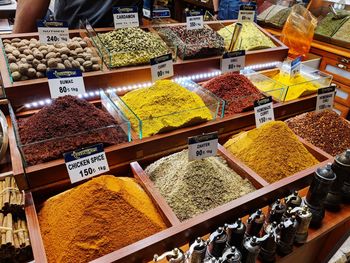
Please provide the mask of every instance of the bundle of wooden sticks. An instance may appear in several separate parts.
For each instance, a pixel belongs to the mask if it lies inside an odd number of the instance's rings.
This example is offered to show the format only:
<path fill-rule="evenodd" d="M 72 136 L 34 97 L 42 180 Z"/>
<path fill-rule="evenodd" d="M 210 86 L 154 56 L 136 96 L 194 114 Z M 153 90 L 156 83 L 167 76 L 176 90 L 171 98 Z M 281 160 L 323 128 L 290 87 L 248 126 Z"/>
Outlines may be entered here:
<path fill-rule="evenodd" d="M 4 213 L 11 213 L 15 215 L 24 216 L 24 193 L 19 190 L 15 181 L 15 177 L 6 177 L 1 179 L 0 180 L 0 210 Z"/>

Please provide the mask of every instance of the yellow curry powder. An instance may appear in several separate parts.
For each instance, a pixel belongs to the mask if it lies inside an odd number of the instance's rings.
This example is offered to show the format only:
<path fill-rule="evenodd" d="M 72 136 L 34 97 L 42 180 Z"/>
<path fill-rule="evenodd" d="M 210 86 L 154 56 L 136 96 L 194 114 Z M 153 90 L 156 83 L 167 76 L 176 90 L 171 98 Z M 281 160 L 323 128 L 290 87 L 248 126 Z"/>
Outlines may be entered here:
<path fill-rule="evenodd" d="M 105 175 L 93 179 L 79 186 L 48 199 L 43 205 L 38 217 L 47 257 L 49 262 L 88 262 L 162 230 L 166 227 L 161 217 L 150 199 L 141 187 L 131 178 L 116 177 L 109 175 Z"/>
<path fill-rule="evenodd" d="M 278 121 L 272 121 L 250 131 L 241 133 L 233 137 L 225 143 L 224 147 L 245 163 L 258 174 L 264 178 L 267 182 L 272 183 L 294 174 L 318 163 L 318 161 L 305 147 L 298 139 L 298 138 L 284 122 Z"/>
<path fill-rule="evenodd" d="M 298 98 L 312 94 L 317 92 L 320 87 L 320 85 L 314 82 L 312 82 L 308 79 L 299 74 L 292 78 L 287 74 L 281 72 L 272 77 L 272 79 L 284 85 L 287 89 L 285 99 L 285 101 L 289 101 L 294 100 Z M 260 81 L 262 82 L 253 83 L 262 91 L 267 92 L 272 90 L 276 90 L 268 93 L 273 96 L 278 97 L 280 91 L 275 89 L 280 88 L 280 85 L 274 84 L 270 81 Z M 275 92 L 277 94 L 272 94 Z"/>
<path fill-rule="evenodd" d="M 151 136 L 155 134 L 172 130 L 181 127 L 188 126 L 212 119 L 212 114 L 198 94 L 190 91 L 176 83 L 169 80 L 160 80 L 150 87 L 148 88 L 143 88 L 132 91 L 123 96 L 122 99 L 137 116 L 142 122 L 142 129 L 143 137 Z M 139 126 L 138 120 L 126 112 L 127 116 L 130 120 L 134 129 L 139 132 L 140 127 Z"/>

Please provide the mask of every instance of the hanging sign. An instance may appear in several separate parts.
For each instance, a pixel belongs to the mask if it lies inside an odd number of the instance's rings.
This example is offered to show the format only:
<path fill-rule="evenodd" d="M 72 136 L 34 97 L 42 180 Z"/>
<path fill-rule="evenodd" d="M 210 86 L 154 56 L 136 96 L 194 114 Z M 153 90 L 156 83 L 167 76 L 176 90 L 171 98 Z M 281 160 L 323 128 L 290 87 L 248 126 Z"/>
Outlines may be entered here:
<path fill-rule="evenodd" d="M 254 104 L 254 109 L 256 126 L 257 128 L 259 127 L 265 123 L 276 120 L 275 119 L 274 116 L 273 104 L 272 97 L 271 96 L 255 101 Z"/>
<path fill-rule="evenodd" d="M 153 57 L 150 61 L 151 65 L 151 69 L 152 81 L 155 82 L 156 80 L 168 78 L 173 76 L 174 74 L 173 65 L 172 54 L 167 54 L 165 55 L 154 58 Z"/>
<path fill-rule="evenodd" d="M 113 7 L 112 9 L 114 21 L 114 27 L 115 29 L 122 28 L 135 27 L 139 27 L 139 22 L 138 9 L 135 5 L 130 7 Z"/>
<path fill-rule="evenodd" d="M 244 69 L 245 65 L 245 50 L 240 50 L 236 51 L 230 52 L 225 52 L 221 60 L 221 69 L 222 73 L 233 72 L 239 72 L 239 71 Z"/>
<path fill-rule="evenodd" d="M 188 145 L 189 161 L 198 160 L 212 156 L 214 156 L 217 154 L 218 142 L 218 133 L 216 132 L 212 132 L 214 133 L 210 133 L 191 137 L 188 138 Z"/>
<path fill-rule="evenodd" d="M 316 112 L 328 109 L 332 109 L 334 104 L 335 92 L 336 87 L 335 85 L 327 87 L 318 89 L 318 93 L 316 105 Z"/>
<path fill-rule="evenodd" d="M 39 41 L 42 43 L 46 44 L 50 44 L 63 43 L 68 42 L 69 38 L 69 34 L 68 23 L 65 21 L 54 21 L 40 20 L 37 22 L 37 26 L 39 35 Z"/>

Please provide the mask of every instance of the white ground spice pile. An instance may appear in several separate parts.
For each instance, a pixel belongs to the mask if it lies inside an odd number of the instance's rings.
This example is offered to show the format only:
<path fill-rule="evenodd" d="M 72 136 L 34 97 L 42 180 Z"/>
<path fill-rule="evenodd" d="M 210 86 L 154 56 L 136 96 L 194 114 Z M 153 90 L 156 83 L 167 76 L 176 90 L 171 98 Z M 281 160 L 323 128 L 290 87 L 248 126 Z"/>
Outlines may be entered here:
<path fill-rule="evenodd" d="M 160 159 L 147 167 L 146 172 L 179 219 L 183 221 L 240 197 L 255 190 L 252 184 L 246 179 L 244 179 L 231 169 L 222 157 L 211 157 L 201 160 L 189 162 L 187 149 L 182 151 Z"/>

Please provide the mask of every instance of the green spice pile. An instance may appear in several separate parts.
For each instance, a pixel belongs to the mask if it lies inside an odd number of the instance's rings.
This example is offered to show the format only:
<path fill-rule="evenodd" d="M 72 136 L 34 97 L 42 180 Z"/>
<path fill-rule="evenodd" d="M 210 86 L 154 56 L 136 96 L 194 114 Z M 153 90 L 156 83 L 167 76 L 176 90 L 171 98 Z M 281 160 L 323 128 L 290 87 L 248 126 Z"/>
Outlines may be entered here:
<path fill-rule="evenodd" d="M 210 157 L 202 160 L 188 161 L 188 151 L 185 150 L 160 159 L 146 168 L 146 172 L 167 202 L 181 221 L 188 219 L 249 193 L 256 190 L 247 179 L 243 179 L 231 169 L 221 157 Z"/>
<path fill-rule="evenodd" d="M 325 36 L 330 37 L 335 33 L 337 32 L 337 31 L 349 17 L 347 16 L 342 16 L 339 19 L 335 17 L 333 13 L 329 13 L 326 17 L 321 20 L 315 30 L 315 33 L 321 35 Z"/>
<path fill-rule="evenodd" d="M 292 118 L 286 121 L 287 125 L 298 135 L 333 156 L 335 156 L 350 148 L 350 125 L 348 122 L 333 111 L 329 110 L 318 112 L 311 112 L 300 115 Z"/>
<path fill-rule="evenodd" d="M 122 28 L 107 33 L 103 33 L 97 34 L 101 40 L 103 45 L 107 48 L 111 56 L 110 67 L 121 67 L 131 65 L 136 65 L 149 63 L 150 59 L 156 57 L 169 53 L 169 49 L 162 39 L 151 33 L 143 30 L 139 28 Z"/>
<path fill-rule="evenodd" d="M 346 42 L 350 42 L 350 19 L 348 19 L 340 28 L 333 36 L 332 38 L 339 40 L 345 41 Z"/>
<path fill-rule="evenodd" d="M 288 17 L 291 12 L 291 8 L 284 8 L 274 15 L 267 20 L 265 21 L 268 23 L 277 27 L 283 27 L 283 26 L 287 20 Z"/>
<path fill-rule="evenodd" d="M 178 56 L 182 59 L 187 59 L 213 56 L 222 54 L 224 50 L 224 39 L 216 32 L 212 29 L 207 26 L 201 29 L 191 30 L 187 30 L 185 26 L 172 26 L 170 27 L 162 27 L 157 30 L 160 35 L 167 43 L 171 43 L 171 45 L 176 46 L 178 50 Z"/>

